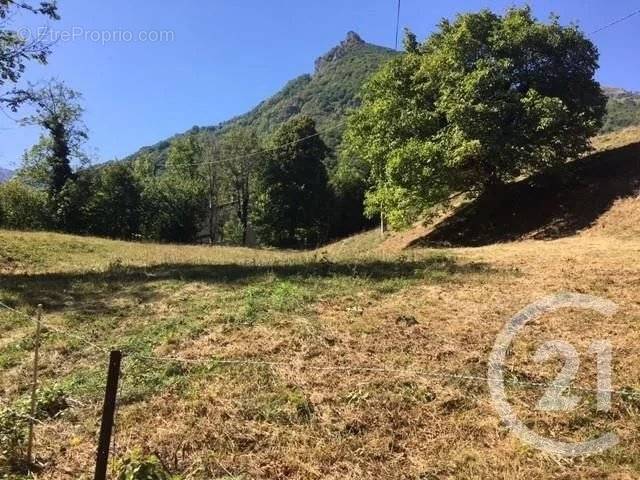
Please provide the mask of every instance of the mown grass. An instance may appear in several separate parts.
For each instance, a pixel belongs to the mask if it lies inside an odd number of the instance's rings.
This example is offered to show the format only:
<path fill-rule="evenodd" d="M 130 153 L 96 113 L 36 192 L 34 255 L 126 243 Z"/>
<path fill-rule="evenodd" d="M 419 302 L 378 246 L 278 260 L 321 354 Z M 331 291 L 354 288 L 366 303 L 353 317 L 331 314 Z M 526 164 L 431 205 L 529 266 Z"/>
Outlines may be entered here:
<path fill-rule="evenodd" d="M 33 316 L 37 304 L 44 304 L 45 320 L 56 330 L 42 329 L 43 357 L 57 357 L 60 365 L 44 364 L 41 381 L 59 383 L 70 395 L 89 402 L 98 402 L 103 393 L 105 353 L 94 349 L 85 340 L 105 350 L 120 349 L 126 354 L 144 356 L 170 356 L 220 326 L 225 331 L 248 329 L 261 325 L 284 329 L 295 317 L 317 317 L 313 306 L 328 300 L 350 302 L 361 296 L 379 299 L 420 282 L 443 282 L 468 272 L 482 272 L 482 266 L 461 266 L 448 256 L 436 253 L 409 260 L 382 260 L 378 258 L 329 258 L 325 252 L 320 254 L 257 252 L 250 256 L 246 249 L 208 249 L 204 247 L 184 247 L 184 256 L 177 262 L 180 247 L 130 244 L 57 235 L 0 232 L 3 243 L 0 254 L 6 262 L 0 277 L 0 301 Z M 8 383 L 1 385 L 8 397 L 24 395 L 29 382 L 14 382 L 14 378 L 23 378 L 28 369 L 33 349 L 33 324 L 15 313 L 4 311 L 0 313 L 0 327 L 6 340 L 0 346 L 0 368 L 11 372 Z M 130 402 L 146 398 L 166 389 L 181 390 L 194 372 L 176 364 L 150 368 L 145 362 L 136 360 L 128 367 L 135 386 L 125 399 Z M 148 257 L 173 259 L 164 263 L 144 263 Z M 236 263 L 228 255 L 241 251 Z M 58 330 L 73 332 L 74 336 L 66 336 Z M 310 335 L 307 325 L 301 335 Z"/>
<path fill-rule="evenodd" d="M 554 291 L 575 290 L 610 296 L 626 306 L 615 322 L 638 319 L 633 304 L 634 250 L 598 237 L 447 251 L 419 250 L 397 253 L 370 250 L 371 236 L 363 237 L 368 253 L 359 255 L 354 243 L 307 253 L 137 244 L 54 235 L 0 232 L 15 261 L 0 270 L 0 301 L 32 315 L 38 303 L 44 303 L 47 328 L 43 329 L 41 385 L 60 388 L 70 399 L 71 408 L 38 426 L 38 454 L 44 466 L 39 478 L 80 478 L 92 468 L 107 362 L 105 350 L 116 348 L 125 352 L 118 416 L 119 456 L 137 449 L 158 455 L 171 471 L 193 479 L 248 478 L 486 478 L 499 472 L 506 478 L 591 478 L 602 474 L 639 474 L 633 454 L 639 444 L 637 406 L 628 398 L 617 399 L 611 416 L 594 416 L 592 397 L 586 396 L 580 410 L 560 419 L 535 415 L 526 417 L 543 432 L 583 438 L 603 429 L 617 428 L 623 439 L 620 449 L 598 458 L 560 464 L 517 442 L 509 435 L 492 409 L 485 384 L 463 379 L 436 380 L 401 371 L 417 369 L 484 376 L 491 343 L 507 318 L 536 297 Z M 0 396 L 14 406 L 28 398 L 34 324 L 14 312 L 0 312 Z M 557 334 L 574 342 L 577 335 L 598 337 L 608 330 L 594 318 L 576 315 L 536 326 L 534 334 Z M 553 380 L 553 368 L 533 366 L 524 358 L 537 347 L 535 336 L 525 337 L 510 366 L 519 379 Z M 537 389 L 508 389 L 521 408 L 537 402 Z M 619 373 L 624 385 L 636 390 L 640 371 L 627 362 Z M 59 253 L 55 242 L 86 242 L 90 247 Z M 629 346 L 638 340 L 630 327 L 616 339 Z M 27 244 L 48 245 L 49 257 L 38 247 L 30 256 Z M 389 372 L 346 369 L 357 366 L 387 368 Z"/>

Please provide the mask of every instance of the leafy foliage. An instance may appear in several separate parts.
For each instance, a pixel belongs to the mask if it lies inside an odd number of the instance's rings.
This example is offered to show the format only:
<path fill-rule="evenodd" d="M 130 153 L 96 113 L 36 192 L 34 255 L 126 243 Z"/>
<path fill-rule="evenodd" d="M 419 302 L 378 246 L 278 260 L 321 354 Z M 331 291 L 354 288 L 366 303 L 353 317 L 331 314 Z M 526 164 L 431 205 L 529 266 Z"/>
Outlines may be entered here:
<path fill-rule="evenodd" d="M 0 185 L 0 222 L 5 228 L 35 230 L 44 229 L 50 226 L 50 217 L 48 214 L 48 199 L 46 193 L 40 190 L 23 183 L 16 178 L 4 184 Z"/>
<path fill-rule="evenodd" d="M 0 410 L 0 476 L 9 472 L 15 472 L 23 470 L 26 465 L 27 430 L 29 421 L 30 405 L 30 398 L 25 397 L 16 404 L 15 408 L 7 408 Z M 66 391 L 55 385 L 47 388 L 38 389 L 36 400 L 35 418 L 42 421 L 55 418 L 62 412 L 69 408 Z"/>
<path fill-rule="evenodd" d="M 147 238 L 171 242 L 193 242 L 197 236 L 204 213 L 204 207 L 202 198 L 194 193 L 198 187 L 191 179 L 182 179 L 170 176 L 165 176 L 149 180 L 144 186 L 142 197 L 143 218 L 141 228 L 142 235 Z"/>
<path fill-rule="evenodd" d="M 287 122 L 271 138 L 269 144 L 272 150 L 267 156 L 260 168 L 257 203 L 254 220 L 260 239 L 266 244 L 281 247 L 298 247 L 315 245 L 326 239 L 328 223 L 328 205 L 330 197 L 326 170 L 323 161 L 328 152 L 328 148 L 316 134 L 315 123 L 310 117 L 302 116 Z"/>
<path fill-rule="evenodd" d="M 133 451 L 126 457 L 118 462 L 116 469 L 116 480 L 178 480 L 178 477 L 171 476 L 165 469 L 157 457 L 153 456 L 145 456 L 139 451 Z"/>
<path fill-rule="evenodd" d="M 451 23 L 445 20 L 428 40 L 388 64 L 368 82 L 363 92 L 363 106 L 351 116 L 346 137 L 347 152 L 362 158 L 369 164 L 374 185 L 366 197 L 369 213 L 384 211 L 392 224 L 398 226 L 406 224 L 458 191 L 496 190 L 504 183 L 522 174 L 533 172 L 577 157 L 588 150 L 590 137 L 599 130 L 605 109 L 605 99 L 594 77 L 598 56 L 596 48 L 576 26 L 563 27 L 555 16 L 548 24 L 538 22 L 527 7 L 510 9 L 503 17 L 486 10 L 477 13 L 460 15 Z"/>
<path fill-rule="evenodd" d="M 244 245 L 248 243 L 250 212 L 255 200 L 256 179 L 258 167 L 265 155 L 261 152 L 261 142 L 255 131 L 247 128 L 236 128 L 228 132 L 220 138 L 220 151 L 223 169 L 222 173 L 229 185 L 229 189 L 232 196 L 239 233 L 238 243 Z"/>
<path fill-rule="evenodd" d="M 337 165 L 331 176 L 331 188 L 334 194 L 333 203 L 330 219 L 330 238 L 342 238 L 354 232 L 363 230 L 372 227 L 375 222 L 365 216 L 363 207 L 366 191 L 369 184 L 370 170 L 368 164 L 359 158 L 350 156 L 342 151 L 339 156 Z"/>
<path fill-rule="evenodd" d="M 141 208 L 141 189 L 130 165 L 122 164 L 115 164 L 102 169 L 94 182 L 91 195 L 87 202 L 87 214 L 92 233 L 108 237 L 128 239 L 132 238 L 139 233 Z"/>
<path fill-rule="evenodd" d="M 28 12 L 54 20 L 59 19 L 56 1 L 49 2 L 43 1 L 36 4 L 26 1 L 0 0 L 0 105 L 5 104 L 15 112 L 25 100 L 24 96 L 15 90 L 15 86 L 23 75 L 29 62 L 34 61 L 41 64 L 46 64 L 47 58 L 51 52 L 51 43 L 43 40 L 41 35 L 33 39 L 27 38 L 19 32 L 16 26 L 12 26 L 12 21 L 19 12 Z"/>
<path fill-rule="evenodd" d="M 21 415 L 15 411 L 10 409 L 5 409 L 0 412 L 0 472 L 15 471 L 20 469 L 24 466 L 25 458 L 27 430 L 27 420 Z"/>
<path fill-rule="evenodd" d="M 63 82 L 51 81 L 45 86 L 39 89 L 32 87 L 20 93 L 35 107 L 35 113 L 23 120 L 24 124 L 41 126 L 47 134 L 41 140 L 39 147 L 39 152 L 49 170 L 48 183 L 49 192 L 52 197 L 59 194 L 68 180 L 73 178 L 71 162 L 76 159 L 83 164 L 86 158 L 82 151 L 82 146 L 88 135 L 85 127 L 81 120 L 84 109 L 80 104 L 81 97 L 80 93 L 69 88 Z"/>
<path fill-rule="evenodd" d="M 621 89 L 605 88 L 604 91 L 608 98 L 607 105 L 607 113 L 602 130 L 604 133 L 615 131 L 630 126 L 640 124 L 640 94 L 626 91 Z"/>

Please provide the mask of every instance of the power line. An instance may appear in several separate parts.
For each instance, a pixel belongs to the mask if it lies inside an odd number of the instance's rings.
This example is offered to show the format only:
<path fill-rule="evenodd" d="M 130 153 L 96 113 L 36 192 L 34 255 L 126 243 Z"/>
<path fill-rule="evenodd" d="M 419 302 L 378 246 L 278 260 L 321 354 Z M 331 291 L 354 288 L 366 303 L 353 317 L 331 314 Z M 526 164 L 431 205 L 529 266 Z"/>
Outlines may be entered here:
<path fill-rule="evenodd" d="M 286 147 L 293 146 L 337 129 L 341 127 L 345 124 L 346 120 L 341 120 L 331 127 L 291 142 L 280 144 L 270 148 L 258 150 L 250 153 L 237 156 L 234 157 L 222 158 L 212 161 L 194 162 L 180 164 L 180 166 L 186 166 L 213 165 L 220 164 L 224 162 L 233 162 L 259 155 L 276 151 Z"/>
<path fill-rule="evenodd" d="M 640 14 L 640 9 L 637 10 L 625 16 L 615 20 L 606 25 L 595 30 L 590 33 L 590 35 L 592 35 L 600 32 L 611 27 L 627 20 L 630 18 L 634 17 L 636 15 Z"/>
<path fill-rule="evenodd" d="M 395 49 L 398 50 L 399 30 L 400 21 L 401 5 L 401 0 L 398 0 L 397 5 L 397 16 L 396 20 L 395 41 Z"/>

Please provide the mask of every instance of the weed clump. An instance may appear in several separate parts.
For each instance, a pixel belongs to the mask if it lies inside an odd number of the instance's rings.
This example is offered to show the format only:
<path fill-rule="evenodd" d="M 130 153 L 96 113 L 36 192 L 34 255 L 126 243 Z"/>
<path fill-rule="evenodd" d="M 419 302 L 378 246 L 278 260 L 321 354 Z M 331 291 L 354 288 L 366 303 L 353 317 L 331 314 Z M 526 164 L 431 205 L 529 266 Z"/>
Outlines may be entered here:
<path fill-rule="evenodd" d="M 119 461 L 115 467 L 115 478 L 118 480 L 180 480 L 180 478 L 167 472 L 161 461 L 155 455 L 147 456 L 138 450 L 134 450 L 124 458 Z"/>
<path fill-rule="evenodd" d="M 15 408 L 6 408 L 0 411 L 0 474 L 12 473 L 25 471 L 28 466 L 26 462 L 27 434 L 30 417 L 30 399 L 24 398 L 16 403 Z M 55 386 L 42 389 L 37 393 L 37 400 L 34 418 L 41 421 L 53 419 L 59 416 L 61 412 L 69 408 L 69 404 L 66 393 L 60 387 Z"/>

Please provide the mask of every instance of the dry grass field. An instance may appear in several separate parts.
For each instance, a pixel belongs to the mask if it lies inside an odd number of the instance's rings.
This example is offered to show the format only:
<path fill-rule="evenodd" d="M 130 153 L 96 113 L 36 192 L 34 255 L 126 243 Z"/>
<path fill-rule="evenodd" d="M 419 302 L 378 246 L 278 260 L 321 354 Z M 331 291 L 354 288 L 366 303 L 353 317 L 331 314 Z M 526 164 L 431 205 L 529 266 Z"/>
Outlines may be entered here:
<path fill-rule="evenodd" d="M 41 380 L 49 390 L 54 385 L 70 399 L 68 406 L 37 424 L 36 455 L 43 466 L 36 478 L 53 479 L 91 478 L 107 360 L 103 349 L 122 348 L 126 356 L 117 420 L 116 457 L 135 450 L 157 455 L 171 472 L 187 479 L 632 479 L 640 476 L 640 198 L 612 199 L 602 213 L 580 228 L 554 230 L 558 234 L 540 237 L 523 230 L 522 238 L 496 238 L 497 243 L 434 249 L 412 236 L 410 232 L 382 240 L 375 231 L 311 252 L 149 245 L 43 233 L 0 232 L 0 302 L 32 315 L 38 302 L 45 306 Z M 614 301 L 620 310 L 610 318 L 584 310 L 562 310 L 533 321 L 512 347 L 506 368 L 510 377 L 524 383 L 507 387 L 510 401 L 527 426 L 551 438 L 574 442 L 613 430 L 620 438 L 619 445 L 597 456 L 563 458 L 541 452 L 510 435 L 492 404 L 485 378 L 487 361 L 498 331 L 516 313 L 539 297 L 562 292 L 592 294 Z M 535 407 L 545 388 L 525 384 L 553 382 L 562 362 L 536 363 L 532 355 L 545 340 L 568 340 L 580 354 L 582 364 L 574 385 L 595 390 L 595 357 L 587 349 L 593 340 L 607 340 L 613 345 L 613 398 L 610 412 L 596 412 L 594 391 L 577 391 L 581 401 L 572 412 L 540 412 Z M 21 403 L 28 395 L 34 328 L 21 314 L 0 310 L 0 396 L 9 406 Z M 413 231 L 414 237 L 429 235 L 433 228 Z"/>

